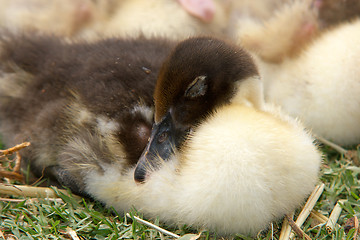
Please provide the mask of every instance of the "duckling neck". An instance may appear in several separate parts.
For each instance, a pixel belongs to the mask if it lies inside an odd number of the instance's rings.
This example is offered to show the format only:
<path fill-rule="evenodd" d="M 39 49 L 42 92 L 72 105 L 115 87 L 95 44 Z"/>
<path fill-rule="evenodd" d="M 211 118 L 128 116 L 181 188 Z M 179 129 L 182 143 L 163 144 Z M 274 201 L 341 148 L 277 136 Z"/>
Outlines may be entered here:
<path fill-rule="evenodd" d="M 238 81 L 235 85 L 235 94 L 233 98 L 231 99 L 231 103 L 240 104 L 253 107 L 257 109 L 263 109 L 264 105 L 264 99 L 263 84 L 261 78 L 258 76 L 252 76 L 244 80 Z"/>

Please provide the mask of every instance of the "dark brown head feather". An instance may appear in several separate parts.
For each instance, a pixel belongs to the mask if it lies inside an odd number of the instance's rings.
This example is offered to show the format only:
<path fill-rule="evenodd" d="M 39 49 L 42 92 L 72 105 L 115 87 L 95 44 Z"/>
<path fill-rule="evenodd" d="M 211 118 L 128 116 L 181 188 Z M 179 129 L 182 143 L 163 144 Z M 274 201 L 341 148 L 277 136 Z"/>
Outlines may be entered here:
<path fill-rule="evenodd" d="M 203 116 L 204 116 L 216 106 L 225 103 L 230 100 L 234 93 L 234 86 L 235 82 L 257 74 L 256 67 L 248 53 L 239 47 L 214 38 L 204 37 L 200 38 L 191 38 L 180 43 L 172 52 L 163 65 L 160 71 L 158 80 L 154 95 L 155 103 L 155 121 L 159 122 L 170 108 L 173 107 L 175 120 L 184 124 L 191 124 L 195 123 Z M 203 82 L 203 87 L 196 86 L 197 96 L 187 94 L 187 91 L 198 79 L 207 78 Z"/>

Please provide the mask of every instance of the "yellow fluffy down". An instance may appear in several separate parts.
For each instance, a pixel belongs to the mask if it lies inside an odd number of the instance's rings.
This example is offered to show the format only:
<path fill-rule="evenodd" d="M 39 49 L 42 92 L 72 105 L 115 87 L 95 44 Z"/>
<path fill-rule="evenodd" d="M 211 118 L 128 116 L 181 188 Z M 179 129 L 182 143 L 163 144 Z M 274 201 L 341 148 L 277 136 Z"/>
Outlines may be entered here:
<path fill-rule="evenodd" d="M 360 143 L 360 128 L 359 128 L 360 116 L 360 19 L 356 21 L 340 25 L 324 33 L 311 44 L 299 57 L 292 59 L 288 59 L 280 64 L 269 64 L 262 61 L 258 61 L 259 70 L 264 82 L 264 87 L 265 99 L 270 102 L 280 105 L 287 113 L 302 120 L 306 126 L 318 135 L 341 145 L 352 145 Z"/>
<path fill-rule="evenodd" d="M 177 152 L 171 160 L 163 164 L 161 169 L 152 173 L 148 181 L 143 184 L 136 185 L 133 180 L 133 168 L 122 176 L 115 166 L 109 166 L 103 175 L 89 174 L 89 185 L 88 189 L 93 195 L 119 210 L 126 210 L 132 206 L 149 217 L 155 217 L 159 216 L 161 221 L 169 223 L 187 224 L 200 228 L 204 227 L 222 234 L 230 234 L 239 233 L 252 235 L 267 227 L 270 222 L 278 219 L 299 207 L 311 192 L 317 181 L 321 157 L 310 136 L 298 122 L 284 115 L 277 110 L 267 106 L 264 112 L 240 105 L 233 104 L 221 108 L 194 131 L 191 137 L 187 142 L 182 152 Z"/>

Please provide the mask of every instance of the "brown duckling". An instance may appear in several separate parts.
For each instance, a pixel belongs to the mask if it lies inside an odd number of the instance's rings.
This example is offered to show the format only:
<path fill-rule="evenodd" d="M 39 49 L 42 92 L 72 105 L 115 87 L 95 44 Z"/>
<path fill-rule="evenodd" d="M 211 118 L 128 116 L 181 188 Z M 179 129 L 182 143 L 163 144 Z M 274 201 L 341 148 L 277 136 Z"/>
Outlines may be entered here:
<path fill-rule="evenodd" d="M 92 44 L 84 42 L 69 43 L 62 39 L 37 35 L 21 36 L 4 36 L 1 40 L 0 128 L 6 143 L 10 146 L 26 140 L 32 142 L 32 148 L 25 152 L 23 157 L 28 160 L 35 175 L 39 178 L 44 173 L 79 194 L 85 194 L 83 178 L 85 174 L 79 166 L 88 165 L 101 169 L 101 162 L 117 162 L 124 167 L 136 164 L 147 142 L 153 121 L 153 92 L 157 75 L 162 62 L 167 55 L 173 43 L 160 39 L 146 39 L 140 38 L 135 40 L 109 39 Z M 64 169 L 71 169 L 70 173 Z"/>

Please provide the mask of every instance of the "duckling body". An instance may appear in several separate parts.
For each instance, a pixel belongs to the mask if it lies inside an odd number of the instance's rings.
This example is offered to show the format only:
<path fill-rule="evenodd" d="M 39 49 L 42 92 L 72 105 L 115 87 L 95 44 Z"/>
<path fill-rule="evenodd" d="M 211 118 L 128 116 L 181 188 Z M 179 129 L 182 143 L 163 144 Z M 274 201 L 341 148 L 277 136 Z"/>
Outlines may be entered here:
<path fill-rule="evenodd" d="M 312 129 L 314 133 L 340 144 L 346 145 L 353 144 L 358 144 L 360 141 L 360 130 L 359 126 L 360 118 L 360 83 L 359 79 L 360 33 L 360 21 L 358 20 L 351 23 L 347 23 L 325 33 L 314 41 L 299 57 L 285 60 L 279 64 L 274 64 L 258 59 L 260 73 L 264 81 L 265 100 L 281 105 L 286 112 L 295 117 L 299 117 L 308 128 Z"/>
<path fill-rule="evenodd" d="M 2 40 L 1 65 L 2 74 L 0 92 L 1 101 L 0 108 L 0 127 L 6 143 L 10 146 L 26 140 L 32 142 L 33 148 L 24 154 L 24 158 L 29 160 L 36 176 L 40 177 L 44 171 L 61 183 L 72 188 L 76 193 L 84 193 L 82 175 L 78 173 L 80 164 L 101 168 L 98 162 L 117 162 L 122 166 L 135 164 L 147 142 L 153 120 L 153 103 L 152 96 L 158 71 L 162 61 L 169 52 L 171 44 L 164 40 L 149 40 L 141 39 L 133 40 L 109 39 L 94 44 L 80 43 L 67 43 L 59 38 L 35 36 L 23 37 L 20 36 Z M 72 176 L 77 186 L 69 186 Z M 64 167 L 72 169 L 71 173 L 64 171 Z"/>
<path fill-rule="evenodd" d="M 51 177 L 76 192 L 96 199 L 120 211 L 127 211 L 133 206 L 149 217 L 160 217 L 161 221 L 174 224 L 185 224 L 200 228 L 204 227 L 224 235 L 239 233 L 253 235 L 287 213 L 297 208 L 311 191 L 316 182 L 321 158 L 309 134 L 303 130 L 302 125 L 279 111 L 263 103 L 261 82 L 251 57 L 241 48 L 213 38 L 192 38 L 179 43 L 175 49 L 170 51 L 172 44 L 166 41 L 137 39 L 133 40 L 110 39 L 91 44 L 77 43 L 69 44 L 53 38 L 10 38 L 2 40 L 1 68 L 2 72 L 0 98 L 0 129 L 9 144 L 26 140 L 32 142 L 31 149 L 22 156 L 29 160 L 35 174 Z M 152 119 L 152 92 L 155 92 L 155 123 Z M 158 154 L 156 159 L 146 153 L 153 151 L 164 153 L 164 158 Z M 167 143 L 170 136 L 181 136 L 179 141 Z M 193 114 L 202 101 L 206 109 Z M 155 87 L 155 75 L 158 71 L 159 76 Z M 210 97 L 218 95 L 209 105 Z M 156 135 L 156 131 L 162 131 L 167 134 Z M 154 149 L 148 147 L 156 142 Z M 159 128 L 164 122 L 168 124 Z"/>

